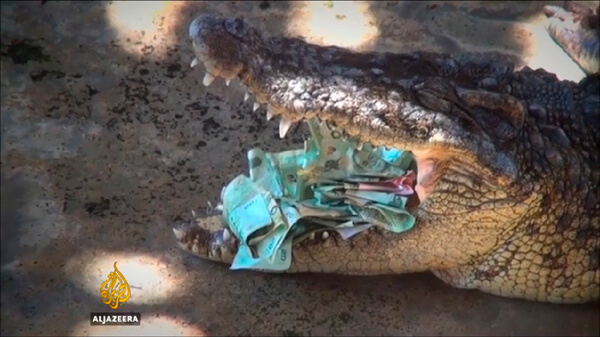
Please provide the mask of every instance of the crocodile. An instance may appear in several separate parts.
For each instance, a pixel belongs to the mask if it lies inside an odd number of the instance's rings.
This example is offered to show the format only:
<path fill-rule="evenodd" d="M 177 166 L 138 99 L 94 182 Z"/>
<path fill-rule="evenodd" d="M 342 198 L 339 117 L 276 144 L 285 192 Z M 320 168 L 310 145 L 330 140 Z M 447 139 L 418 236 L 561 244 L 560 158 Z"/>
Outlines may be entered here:
<path fill-rule="evenodd" d="M 430 272 L 453 287 L 480 291 L 504 297 L 555 303 L 581 303 L 599 300 L 600 289 L 600 242 L 599 97 L 600 77 L 596 68 L 578 82 L 560 80 L 553 74 L 542 69 L 519 68 L 484 53 L 449 54 L 428 52 L 396 53 L 358 52 L 343 48 L 310 44 L 299 38 L 267 37 L 238 17 L 226 17 L 216 14 L 201 14 L 192 21 L 188 32 L 196 55 L 192 65 L 203 64 L 207 72 L 203 80 L 206 86 L 221 76 L 228 83 L 237 77 L 255 100 L 254 109 L 266 104 L 267 118 L 280 117 L 280 135 L 284 136 L 292 124 L 314 117 L 330 122 L 362 142 L 410 151 L 417 164 L 416 195 L 409 210 L 416 218 L 415 228 L 398 234 L 383 230 L 365 231 L 345 241 L 334 232 L 302 241 L 293 247 L 290 273 L 306 272 L 357 275 L 373 275 Z M 173 231 L 181 248 L 205 259 L 231 264 L 239 243 L 227 228 L 221 214 L 209 214 L 184 223 Z M 590 65 L 590 53 L 582 53 L 571 46 L 562 46 L 584 65 Z M 557 17 L 557 10 L 548 9 L 547 15 Z M 550 30 L 556 38 L 561 29 Z"/>

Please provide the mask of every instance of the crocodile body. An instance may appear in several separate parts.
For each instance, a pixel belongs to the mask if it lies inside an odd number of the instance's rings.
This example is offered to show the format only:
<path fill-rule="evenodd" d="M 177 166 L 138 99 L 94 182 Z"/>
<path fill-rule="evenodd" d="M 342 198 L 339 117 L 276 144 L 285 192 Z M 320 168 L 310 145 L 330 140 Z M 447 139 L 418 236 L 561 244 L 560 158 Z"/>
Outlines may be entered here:
<path fill-rule="evenodd" d="M 292 38 L 265 38 L 241 19 L 202 14 L 189 28 L 196 56 L 208 72 L 203 83 L 208 84 L 216 77 L 239 78 L 258 103 L 266 104 L 270 115 L 282 118 L 283 127 L 313 116 L 333 122 L 360 141 L 413 151 L 418 167 L 418 205 L 410 210 L 417 218 L 416 228 L 401 234 L 377 230 L 364 232 L 348 240 L 343 240 L 333 233 L 294 245 L 291 272 L 315 272 L 370 275 L 430 271 L 447 283 L 459 288 L 476 289 L 501 296 L 557 303 L 574 303 L 598 300 L 600 289 L 600 206 L 598 74 L 591 75 L 579 83 L 558 80 L 556 76 L 543 70 L 522 69 L 516 72 L 512 66 L 478 54 L 452 55 L 429 53 L 394 54 L 390 53 L 357 53 L 342 48 L 317 46 Z M 238 242 L 225 228 L 220 216 L 201 218 L 174 231 L 182 247 L 204 258 L 230 264 Z"/>

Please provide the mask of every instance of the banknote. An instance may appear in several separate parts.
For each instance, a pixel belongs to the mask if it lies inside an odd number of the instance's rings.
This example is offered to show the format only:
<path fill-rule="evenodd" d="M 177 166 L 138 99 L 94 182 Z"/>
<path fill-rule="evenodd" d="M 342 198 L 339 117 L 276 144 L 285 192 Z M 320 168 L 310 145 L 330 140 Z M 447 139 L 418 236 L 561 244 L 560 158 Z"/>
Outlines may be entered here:
<path fill-rule="evenodd" d="M 250 178 L 260 186 L 272 192 L 275 197 L 287 196 L 298 200 L 302 200 L 306 197 L 305 193 L 308 185 L 305 180 L 298 176 L 298 171 L 302 168 L 308 166 L 312 159 L 305 155 L 305 150 L 301 149 L 274 153 L 266 153 L 258 147 L 247 152 L 250 170 Z"/>
<path fill-rule="evenodd" d="M 352 198 L 358 202 L 363 206 L 370 203 L 375 203 L 382 204 L 394 207 L 405 208 L 408 198 L 401 195 L 397 194 L 375 191 L 346 191 L 344 195 L 348 198 Z"/>
<path fill-rule="evenodd" d="M 292 246 L 294 237 L 290 236 L 285 240 L 277 250 L 273 258 L 255 257 L 253 255 L 250 247 L 246 245 L 240 245 L 230 267 L 231 270 L 248 269 L 284 271 L 290 268 L 292 257 Z"/>
<path fill-rule="evenodd" d="M 351 191 L 336 190 L 322 191 L 316 188 L 315 193 L 315 198 L 313 202 L 304 202 L 302 203 L 313 208 L 324 209 L 334 208 L 339 211 L 347 213 L 351 211 L 344 205 L 352 204 L 358 206 L 364 206 L 368 204 L 377 205 L 387 205 L 393 207 L 405 208 L 408 198 L 399 194 L 376 191 Z"/>
<path fill-rule="evenodd" d="M 298 211 L 302 217 L 314 217 L 331 218 L 335 218 L 342 217 L 348 214 L 347 210 L 345 208 L 331 207 L 323 207 L 315 206 L 314 203 L 308 202 L 298 202 L 287 200 L 287 202 L 293 204 Z"/>
<path fill-rule="evenodd" d="M 306 221 L 310 221 L 312 223 L 318 224 L 322 227 L 327 227 L 331 229 L 347 227 L 351 225 L 365 224 L 366 222 L 358 215 L 352 215 L 336 218 L 324 218 L 310 217 L 306 218 Z"/>
<path fill-rule="evenodd" d="M 373 226 L 370 224 L 365 224 L 361 225 L 349 226 L 340 228 L 336 228 L 336 230 L 344 240 L 346 240 L 356 235 L 361 232 L 367 230 Z"/>
<path fill-rule="evenodd" d="M 284 196 L 298 200 L 303 200 L 306 196 L 306 190 L 308 186 L 306 182 L 303 178 L 298 176 L 298 170 L 311 164 L 311 159 L 305 156 L 305 150 L 293 150 L 276 153 L 268 153 L 267 158 L 271 164 L 276 169 L 278 178 L 284 192 Z"/>
<path fill-rule="evenodd" d="M 328 208 L 327 205 L 333 203 L 337 208 L 350 215 L 357 215 L 365 221 L 397 233 L 405 231 L 411 228 L 414 224 L 415 219 L 405 208 L 408 198 L 394 193 L 390 193 L 371 191 L 358 191 L 354 190 L 348 191 L 331 189 L 331 185 L 326 185 L 327 189 L 322 191 L 317 188 L 315 190 L 315 199 L 320 201 L 319 208 Z"/>
<path fill-rule="evenodd" d="M 267 209 L 274 224 L 267 233 L 254 231 L 255 235 L 250 239 L 249 244 L 255 244 L 259 256 L 266 258 L 276 258 L 275 254 L 283 242 L 290 229 L 296 221 L 293 217 L 295 208 L 285 205 L 281 205 L 287 213 L 284 217 L 278 204 L 272 197 L 280 198 L 284 196 L 300 200 L 303 196 L 304 182 L 296 176 L 297 169 L 305 164 L 306 160 L 302 155 L 304 150 L 295 150 L 276 153 L 266 153 L 260 149 L 251 149 L 248 154 L 251 178 L 259 186 L 268 190 L 271 194 L 267 195 L 268 203 Z"/>
<path fill-rule="evenodd" d="M 414 160 L 412 156 L 409 152 L 391 148 L 389 149 L 383 146 L 378 148 L 378 153 L 381 158 L 385 161 L 389 163 L 393 166 L 405 169 L 410 169 L 414 170 L 415 168 L 414 164 L 415 164 Z"/>
<path fill-rule="evenodd" d="M 277 251 L 283 243 L 290 229 L 300 216 L 295 212 L 293 207 L 289 207 L 288 205 L 284 205 L 284 212 L 280 209 L 280 205 L 272 197 L 269 201 L 268 210 L 275 225 L 273 230 L 268 233 L 261 241 L 256 244 L 258 255 L 266 259 L 272 258 L 276 258 L 276 253 Z"/>
<path fill-rule="evenodd" d="M 314 165 L 317 168 L 311 167 L 307 169 L 316 169 L 321 172 L 321 178 L 328 179 L 343 179 L 352 174 L 378 174 L 389 177 L 397 177 L 404 174 L 406 167 L 397 166 L 396 164 L 407 165 L 412 159 L 410 153 L 395 149 L 388 150 L 383 147 L 374 148 L 370 144 L 366 144 L 360 149 L 356 147 L 357 143 L 355 140 L 351 141 L 342 141 L 344 134 L 329 123 L 325 121 L 319 121 L 314 118 L 307 121 L 312 138 L 319 140 L 314 147 L 318 150 L 318 159 Z M 384 160 L 385 157 L 389 161 Z"/>
<path fill-rule="evenodd" d="M 243 242 L 247 242 L 249 235 L 265 227 L 271 226 L 272 220 L 262 193 L 252 181 L 244 175 L 240 175 L 232 180 L 227 186 L 223 194 L 223 214 L 233 234 Z"/>
<path fill-rule="evenodd" d="M 313 187 L 315 192 L 325 193 L 330 192 L 364 191 L 385 192 L 385 193 L 396 194 L 404 196 L 408 196 L 413 195 L 414 191 L 412 186 L 401 182 L 397 183 L 401 179 L 393 179 L 395 180 L 382 181 L 378 182 L 358 183 L 342 181 L 317 183 Z"/>
<path fill-rule="evenodd" d="M 281 181 L 279 174 L 273 166 L 271 161 L 267 159 L 267 154 L 262 150 L 258 148 L 255 148 L 248 151 L 247 157 L 249 166 L 249 174 L 250 178 L 254 183 L 267 191 L 271 192 L 275 197 L 279 197 L 283 195 L 283 189 L 280 182 Z"/>
<path fill-rule="evenodd" d="M 410 152 L 363 144 L 338 129 L 330 123 L 313 118 L 307 121 L 311 135 L 302 149 L 271 153 L 255 148 L 248 152 L 249 178 L 242 175 L 235 178 L 222 192 L 224 218 L 241 243 L 231 268 L 242 269 L 284 270 L 289 268 L 293 245 L 323 230 L 336 230 L 343 239 L 347 239 L 375 225 L 397 233 L 411 229 L 416 219 L 405 209 L 408 196 L 412 195 L 416 176 L 412 171 L 416 168 Z"/>
<path fill-rule="evenodd" d="M 384 205 L 365 205 L 364 207 L 360 207 L 357 212 L 365 221 L 393 232 L 400 233 L 411 229 L 414 225 L 415 221 L 415 217 L 413 216 L 404 209 L 397 208 Z"/>
<path fill-rule="evenodd" d="M 258 255 L 264 258 L 272 258 L 283 242 L 290 226 L 282 214 L 279 206 L 272 194 L 253 182 L 245 176 L 242 175 L 235 178 L 225 189 L 223 204 L 224 216 L 232 232 L 239 240 L 245 244 L 257 242 L 251 238 L 257 234 L 263 238 L 257 244 Z"/>

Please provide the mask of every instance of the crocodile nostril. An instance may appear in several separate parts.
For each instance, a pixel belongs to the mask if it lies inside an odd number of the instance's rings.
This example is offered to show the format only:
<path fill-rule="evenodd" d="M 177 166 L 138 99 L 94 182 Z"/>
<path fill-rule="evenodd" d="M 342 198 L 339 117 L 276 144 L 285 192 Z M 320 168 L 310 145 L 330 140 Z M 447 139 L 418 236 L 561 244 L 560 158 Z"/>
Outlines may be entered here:
<path fill-rule="evenodd" d="M 238 18 L 232 18 L 225 21 L 225 27 L 227 31 L 239 37 L 240 36 L 242 35 L 244 28 L 244 22 L 242 19 Z"/>

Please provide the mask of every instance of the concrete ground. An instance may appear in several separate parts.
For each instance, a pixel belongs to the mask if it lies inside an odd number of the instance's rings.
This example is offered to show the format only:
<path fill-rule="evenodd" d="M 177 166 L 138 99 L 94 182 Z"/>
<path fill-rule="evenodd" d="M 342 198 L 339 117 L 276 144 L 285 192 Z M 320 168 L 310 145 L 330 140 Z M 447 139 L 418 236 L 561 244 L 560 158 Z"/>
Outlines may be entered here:
<path fill-rule="evenodd" d="M 559 73 L 559 77 L 578 80 L 584 75 L 543 31 L 540 10 L 545 2 L 404 2 L 352 3 L 330 2 L 124 2 L 1 2 L 1 166 L 1 226 L 2 232 L 1 335 L 284 335 L 599 335 L 598 304 L 566 306 L 523 302 L 450 287 L 428 274 L 381 277 L 346 277 L 326 275 L 278 275 L 229 271 L 226 266 L 202 261 L 177 249 L 171 227 L 190 215 L 190 210 L 203 211 L 208 201 L 216 202 L 222 187 L 239 174 L 247 172 L 245 151 L 256 145 L 273 152 L 299 146 L 305 133 L 304 126 L 282 141 L 278 140 L 276 121 L 266 122 L 263 110 L 251 115 L 251 103 L 243 103 L 243 91 L 236 80 L 229 88 L 219 79 L 210 88 L 201 87 L 202 69 L 189 70 L 192 53 L 187 37 L 187 26 L 198 13 L 211 12 L 243 15 L 253 24 L 273 34 L 302 35 L 313 43 L 335 44 L 361 50 L 408 51 L 418 49 L 447 52 L 489 50 L 505 53 L 530 65 Z M 89 323 L 89 311 L 109 311 L 100 299 L 99 287 L 116 262 L 131 285 L 132 297 L 118 310 L 142 312 L 141 327 L 92 327 Z"/>

